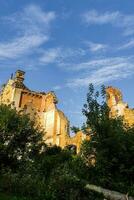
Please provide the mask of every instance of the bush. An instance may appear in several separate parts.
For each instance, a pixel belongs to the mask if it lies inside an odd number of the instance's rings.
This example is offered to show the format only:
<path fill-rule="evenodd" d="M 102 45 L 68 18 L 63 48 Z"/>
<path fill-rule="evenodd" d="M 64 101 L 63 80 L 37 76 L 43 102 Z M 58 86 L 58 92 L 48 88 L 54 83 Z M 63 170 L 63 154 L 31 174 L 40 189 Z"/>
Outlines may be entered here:
<path fill-rule="evenodd" d="M 61 199 L 62 200 L 82 200 L 80 199 L 86 200 L 90 199 L 95 200 L 102 200 L 104 199 L 103 195 L 101 195 L 95 192 L 90 191 L 86 189 L 85 188 L 85 183 L 84 183 L 74 175 L 70 174 L 69 171 L 65 170 L 65 168 L 57 168 L 54 172 L 50 179 L 48 189 L 50 193 L 51 191 L 52 199 L 57 200 Z"/>

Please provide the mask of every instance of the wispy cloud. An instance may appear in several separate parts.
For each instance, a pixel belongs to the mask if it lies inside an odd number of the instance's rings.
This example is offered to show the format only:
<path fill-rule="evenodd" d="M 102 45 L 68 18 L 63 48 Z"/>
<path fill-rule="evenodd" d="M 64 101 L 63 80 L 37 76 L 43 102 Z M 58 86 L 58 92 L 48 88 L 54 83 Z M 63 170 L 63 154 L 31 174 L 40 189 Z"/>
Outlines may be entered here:
<path fill-rule="evenodd" d="M 30 23 L 35 24 L 35 23 L 39 24 L 43 23 L 47 25 L 49 25 L 51 21 L 55 19 L 56 16 L 54 12 L 52 11 L 48 12 L 44 12 L 41 8 L 41 7 L 35 5 L 31 5 L 29 6 L 24 9 L 24 13 L 27 15 L 25 15 Z"/>
<path fill-rule="evenodd" d="M 15 28 L 20 31 L 21 34 L 30 33 L 28 34 L 37 33 L 35 34 L 42 33 L 47 33 L 50 27 L 51 23 L 56 17 L 56 16 L 55 12 L 51 11 L 48 12 L 41 9 L 42 8 L 36 5 L 32 4 L 30 5 L 25 7 L 23 10 L 16 13 L 11 14 L 13 15 L 3 17 L 3 21 L 7 22 L 7 23 L 13 27 L 14 30 Z"/>
<path fill-rule="evenodd" d="M 45 49 L 42 53 L 42 55 L 39 60 L 44 64 L 54 63 L 58 65 L 58 66 L 62 66 L 63 68 L 64 64 L 66 67 L 66 63 L 70 62 L 68 61 L 73 61 L 77 59 L 79 57 L 80 59 L 80 57 L 85 55 L 86 53 L 86 51 L 85 50 L 81 48 L 75 49 L 76 48 L 61 47 L 57 47 L 55 48 Z"/>
<path fill-rule="evenodd" d="M 62 90 L 60 89 L 65 88 L 59 85 L 57 85 L 55 86 L 51 89 L 55 90 L 53 91 L 58 90 Z"/>
<path fill-rule="evenodd" d="M 34 49 L 40 46 L 40 45 L 48 40 L 48 37 L 44 35 L 26 35 L 15 39 L 8 43 L 0 43 L 0 58 L 3 59 L 14 59 L 25 54 L 31 53 L 31 49 L 33 53 L 33 51 Z"/>
<path fill-rule="evenodd" d="M 10 28 L 15 32 L 14 36 L 6 41 L 0 42 L 0 60 L 12 59 L 16 59 L 23 56 L 27 56 L 34 53 L 34 50 L 37 50 L 42 45 L 49 40 L 50 35 L 49 31 L 51 22 L 56 18 L 54 17 L 56 17 L 54 12 L 44 12 L 40 7 L 33 5 L 29 5 L 31 6 L 28 6 L 21 12 L 13 14 L 7 17 L 3 17 L 3 23 L 7 24 L 8 26 L 10 23 Z"/>
<path fill-rule="evenodd" d="M 97 52 L 101 51 L 105 51 L 108 47 L 107 45 L 99 43 L 96 43 L 89 41 L 87 42 L 86 43 L 87 47 L 88 46 L 90 51 L 94 53 Z"/>
<path fill-rule="evenodd" d="M 100 42 L 96 43 L 89 40 L 86 44 L 86 48 L 81 46 L 81 43 L 78 48 L 61 46 L 45 48 L 44 44 L 50 40 L 51 33 L 50 29 L 52 24 L 56 17 L 55 12 L 47 12 L 43 10 L 38 6 L 34 5 L 26 6 L 21 12 L 3 18 L 3 22 L 10 24 L 10 28 L 15 31 L 13 36 L 6 41 L 1 40 L 0 45 L 0 68 L 5 63 L 7 67 L 16 65 L 21 66 L 25 65 L 29 67 L 29 69 L 36 69 L 36 65 L 41 66 L 47 65 L 53 63 L 61 69 L 71 72 L 72 80 L 68 80 L 65 87 L 72 87 L 87 86 L 91 82 L 97 85 L 110 81 L 128 77 L 128 76 L 133 74 L 134 68 L 134 56 L 123 57 L 123 56 L 118 57 L 114 57 L 110 56 L 113 52 L 107 57 L 102 57 L 102 52 L 107 52 L 104 50 L 110 49 L 108 44 L 104 44 Z M 89 25 L 96 24 L 101 25 L 106 24 L 110 24 L 113 26 L 124 28 L 124 34 L 130 34 L 134 33 L 134 15 L 125 15 L 119 12 L 120 11 L 112 12 L 100 13 L 95 10 L 91 10 L 93 11 L 86 12 L 83 16 L 84 21 Z M 118 44 L 114 49 L 121 50 L 134 47 L 134 40 L 132 39 L 118 48 Z M 57 90 L 64 87 L 63 85 L 61 86 L 56 86 L 53 88 Z M 96 59 L 96 54 L 99 53 L 100 58 Z"/>
<path fill-rule="evenodd" d="M 68 63 L 64 64 L 64 68 L 66 67 L 68 69 L 74 71 L 78 71 L 93 70 L 103 66 L 107 66 L 107 67 L 118 64 L 122 63 L 126 60 L 125 59 L 124 57 L 108 57 L 110 58 L 106 58 L 94 59 L 88 60 L 84 62 L 74 63 Z"/>
<path fill-rule="evenodd" d="M 48 49 L 44 51 L 42 56 L 41 56 L 40 60 L 43 64 L 47 64 L 56 62 L 59 58 L 61 53 L 61 49 L 59 48 L 50 48 L 52 49 Z"/>
<path fill-rule="evenodd" d="M 92 84 L 99 85 L 104 84 L 111 81 L 116 80 L 123 79 L 134 74 L 134 57 L 112 57 L 114 58 L 109 58 L 93 60 L 87 63 L 86 68 L 87 70 L 81 77 L 73 79 L 68 81 L 66 86 L 69 87 L 81 87 L 88 86 L 89 83 L 94 83 Z M 81 69 L 80 67 L 79 70 L 85 69 L 85 62 L 83 68 L 82 66 L 82 62 L 79 66 L 81 65 Z"/>
<path fill-rule="evenodd" d="M 89 25 L 98 24 L 98 25 L 111 24 L 113 26 L 117 27 L 124 28 L 124 35 L 133 35 L 134 33 L 134 15 L 124 14 L 118 11 L 112 12 L 107 12 L 101 13 L 96 10 L 89 10 L 91 11 L 85 12 L 82 16 L 82 18 L 85 23 Z"/>
<path fill-rule="evenodd" d="M 101 24 L 99 25 L 104 24 L 116 22 L 114 21 L 120 17 L 120 13 L 118 11 L 114 12 L 106 12 L 102 14 L 99 13 L 95 10 L 91 10 L 83 14 L 83 18 L 86 23 L 89 24 Z"/>
<path fill-rule="evenodd" d="M 134 48 L 134 39 L 132 39 L 130 40 L 124 44 L 123 45 L 119 45 L 121 46 L 117 49 L 119 50 L 122 50 Z"/>

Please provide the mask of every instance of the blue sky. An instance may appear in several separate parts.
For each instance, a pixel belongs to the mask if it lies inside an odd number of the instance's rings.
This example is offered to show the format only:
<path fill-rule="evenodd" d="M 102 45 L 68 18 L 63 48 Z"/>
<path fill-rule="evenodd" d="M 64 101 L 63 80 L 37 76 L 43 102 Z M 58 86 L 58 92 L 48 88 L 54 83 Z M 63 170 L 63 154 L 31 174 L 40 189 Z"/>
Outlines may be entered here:
<path fill-rule="evenodd" d="M 72 125 L 81 125 L 84 121 L 81 111 L 86 98 L 88 84 L 92 82 L 97 88 L 102 84 L 115 86 L 121 89 L 124 95 L 124 101 L 129 103 L 130 107 L 134 107 L 133 89 L 134 85 L 134 1 L 130 0 L 125 1 L 119 0 L 52 0 L 5 0 L 0 0 L 0 85 L 7 80 L 11 73 L 19 69 L 26 71 L 26 85 L 33 90 L 42 91 L 55 91 L 59 100 L 59 108 L 63 110 L 68 117 Z"/>

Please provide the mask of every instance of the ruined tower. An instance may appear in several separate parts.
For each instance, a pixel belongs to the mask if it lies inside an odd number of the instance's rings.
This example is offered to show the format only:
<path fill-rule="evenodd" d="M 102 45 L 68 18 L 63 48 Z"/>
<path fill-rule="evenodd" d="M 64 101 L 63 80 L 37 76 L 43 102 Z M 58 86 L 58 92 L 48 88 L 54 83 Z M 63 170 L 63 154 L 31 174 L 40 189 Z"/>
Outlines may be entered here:
<path fill-rule="evenodd" d="M 107 87 L 106 91 L 107 95 L 107 103 L 110 109 L 110 117 L 119 117 L 119 116 L 123 117 L 124 122 L 130 126 L 134 125 L 134 109 L 130 109 L 127 103 L 124 103 L 123 100 L 122 94 L 120 90 L 116 88 L 114 88 L 110 86 L 111 87 Z"/>
<path fill-rule="evenodd" d="M 58 101 L 56 96 L 54 92 L 47 92 L 49 93 L 41 92 L 36 92 L 31 90 L 25 86 L 24 81 L 25 72 L 20 70 L 16 70 L 15 76 L 11 76 L 11 77 L 3 87 L 1 92 L 0 95 L 0 104 L 12 105 L 11 106 L 12 108 L 16 108 L 16 110 L 20 113 L 24 113 L 29 114 L 30 118 L 35 121 L 37 126 L 44 130 L 44 141 L 49 145 L 55 145 L 59 146 L 63 148 L 66 146 L 71 145 L 75 145 L 77 148 L 77 152 L 79 152 L 81 143 L 82 143 L 83 139 L 85 139 L 85 135 L 80 131 L 73 137 L 70 137 L 69 132 L 69 122 L 67 118 L 63 112 L 57 108 L 57 105 Z"/>

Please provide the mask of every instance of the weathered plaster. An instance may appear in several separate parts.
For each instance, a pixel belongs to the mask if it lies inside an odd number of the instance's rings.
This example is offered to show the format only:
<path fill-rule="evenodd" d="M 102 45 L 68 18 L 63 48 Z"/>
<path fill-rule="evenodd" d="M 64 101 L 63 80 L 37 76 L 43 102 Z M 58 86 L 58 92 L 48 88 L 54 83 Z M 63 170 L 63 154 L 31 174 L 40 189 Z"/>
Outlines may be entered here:
<path fill-rule="evenodd" d="M 130 109 L 128 106 L 128 104 L 123 102 L 123 99 L 121 91 L 119 89 L 111 87 L 109 87 L 106 89 L 107 97 L 107 103 L 110 109 L 110 116 L 113 117 L 122 116 L 124 121 L 124 123 L 128 124 L 130 126 L 134 125 L 134 109 Z"/>
<path fill-rule="evenodd" d="M 0 94 L 0 104 L 5 104 L 10 105 L 16 109 L 19 113 L 25 113 L 29 114 L 31 119 L 35 121 L 37 126 L 44 130 L 44 137 L 43 137 L 45 142 L 50 145 L 57 145 L 63 148 L 66 146 L 71 145 L 71 144 L 76 146 L 77 148 L 77 152 L 79 152 L 81 143 L 85 139 L 85 135 L 81 132 L 78 132 L 74 137 L 70 137 L 69 132 L 69 122 L 67 118 L 62 111 L 60 111 L 57 107 L 57 103 L 58 101 L 56 95 L 52 92 L 47 93 L 43 92 L 38 92 L 32 91 L 25 86 L 24 83 L 24 76 L 25 72 L 18 70 L 13 78 L 8 80 L 8 81 L 3 88 L 1 93 Z"/>

